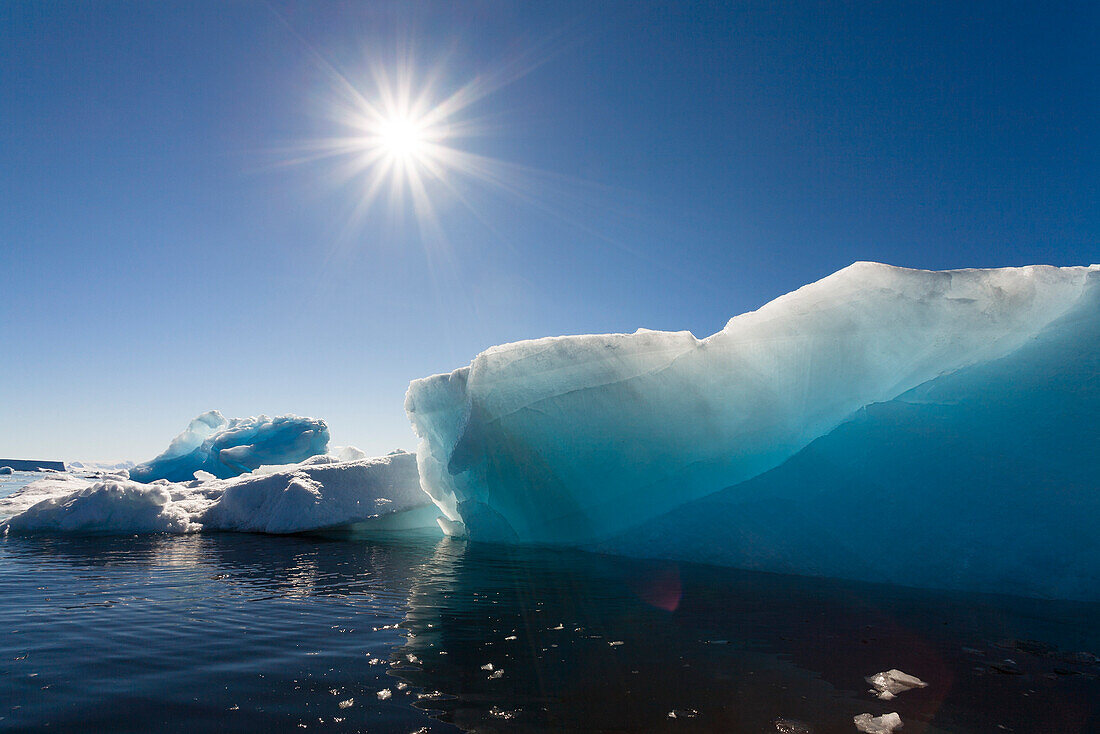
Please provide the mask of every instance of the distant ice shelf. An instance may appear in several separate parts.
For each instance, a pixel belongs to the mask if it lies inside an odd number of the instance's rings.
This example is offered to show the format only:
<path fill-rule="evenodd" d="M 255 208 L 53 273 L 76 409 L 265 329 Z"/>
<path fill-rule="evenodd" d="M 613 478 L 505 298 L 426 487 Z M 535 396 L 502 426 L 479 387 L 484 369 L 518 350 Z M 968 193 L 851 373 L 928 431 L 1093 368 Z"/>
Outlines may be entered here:
<path fill-rule="evenodd" d="M 701 341 L 688 332 L 653 332 L 547 338 L 492 347 L 462 369 L 412 382 L 405 407 L 417 435 L 421 483 L 442 511 L 444 531 L 489 541 L 564 544 L 635 555 L 702 560 L 745 567 L 900 583 L 1100 600 L 1100 542 L 1094 529 L 1100 518 L 1100 266 L 1059 268 L 1047 266 L 934 272 L 860 262 L 731 320 L 722 331 Z"/>

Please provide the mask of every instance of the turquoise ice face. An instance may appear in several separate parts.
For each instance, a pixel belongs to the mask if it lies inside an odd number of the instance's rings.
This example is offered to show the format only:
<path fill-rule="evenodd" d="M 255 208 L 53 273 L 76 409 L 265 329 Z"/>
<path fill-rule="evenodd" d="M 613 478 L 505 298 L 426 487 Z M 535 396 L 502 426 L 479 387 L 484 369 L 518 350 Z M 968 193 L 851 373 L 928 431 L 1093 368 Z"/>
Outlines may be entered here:
<path fill-rule="evenodd" d="M 1003 539 L 989 549 L 938 560 L 939 578 L 930 580 L 911 556 L 937 552 L 929 532 L 899 538 L 889 531 L 897 503 L 936 524 L 936 496 L 986 497 L 983 482 L 1021 461 L 1020 436 L 992 442 L 978 454 L 957 457 L 952 441 L 918 429 L 925 414 L 901 409 L 844 447 L 845 462 L 864 451 L 886 456 L 896 442 L 924 448 L 928 463 L 955 467 L 920 503 L 899 475 L 855 513 L 849 503 L 815 504 L 815 497 L 841 490 L 826 481 L 844 482 L 820 470 L 821 485 L 804 472 L 755 499 L 781 496 L 795 507 L 815 507 L 812 518 L 791 511 L 753 546 L 752 532 L 729 507 L 754 499 L 738 495 L 698 516 L 678 515 L 653 533 L 638 533 L 687 504 L 777 470 L 810 445 L 884 403 L 950 390 L 950 402 L 967 405 L 946 417 L 962 435 L 1003 436 L 1002 423 L 1014 422 L 1041 447 L 1080 446 L 1081 410 L 1097 415 L 1096 366 L 1099 267 L 1034 267 L 931 272 L 861 262 L 731 320 L 723 330 L 701 341 L 683 331 L 550 338 L 493 347 L 460 371 L 412 382 L 405 407 L 422 442 L 418 451 L 423 485 L 448 517 L 447 531 L 485 540 L 588 545 L 647 555 L 676 557 L 700 552 L 698 537 L 707 536 L 706 559 L 756 567 L 779 563 L 788 571 L 946 585 L 998 587 L 995 559 L 1019 557 Z M 955 515 L 973 520 L 958 530 L 971 546 L 993 541 L 982 529 L 985 514 L 1001 517 L 996 532 L 1027 536 L 1035 497 L 1055 515 L 1095 515 L 1097 507 L 1018 485 L 993 508 Z M 1076 594 L 1077 582 L 1050 578 L 1051 563 L 1031 571 L 1035 593 Z M 858 516 L 860 544 L 881 537 L 885 549 L 850 544 L 828 528 L 847 528 Z M 1096 472 L 1098 452 L 1084 450 L 1067 458 L 1082 473 Z M 1058 539 L 1068 557 L 1081 558 L 1078 535 Z M 777 525 L 787 537 L 806 540 L 783 551 L 775 545 Z M 1093 553 L 1093 566 L 1060 572 L 1086 575 L 1100 568 Z M 1037 451 L 1039 463 L 1056 455 Z"/>
<path fill-rule="evenodd" d="M 192 420 L 188 428 L 174 439 L 166 451 L 154 459 L 130 470 L 130 477 L 136 481 L 149 482 L 161 479 L 177 482 L 192 479 L 195 471 L 205 471 L 219 478 L 230 478 L 253 470 L 262 465 L 292 464 L 326 452 L 329 440 L 329 432 L 324 420 L 287 415 L 270 418 L 264 415 L 226 420 L 219 411 L 209 411 Z"/>

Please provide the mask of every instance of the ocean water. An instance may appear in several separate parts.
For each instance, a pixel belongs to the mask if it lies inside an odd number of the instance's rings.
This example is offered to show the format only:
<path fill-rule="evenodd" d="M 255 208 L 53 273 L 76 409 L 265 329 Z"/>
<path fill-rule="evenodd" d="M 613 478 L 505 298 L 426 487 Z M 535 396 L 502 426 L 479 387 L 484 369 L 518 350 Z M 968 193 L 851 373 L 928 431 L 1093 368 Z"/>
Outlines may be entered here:
<path fill-rule="evenodd" d="M 1100 732 L 1100 605 L 952 593 L 748 572 L 693 564 L 642 561 L 547 549 L 479 545 L 435 537 L 353 540 L 232 534 L 94 538 L 90 537 L 9 537 L 0 539 L 0 731 L 250 732 L 585 731 L 854 732 L 853 715 L 899 712 L 905 732 Z M 896 667 L 929 683 L 887 702 L 875 699 L 863 677 Z"/>

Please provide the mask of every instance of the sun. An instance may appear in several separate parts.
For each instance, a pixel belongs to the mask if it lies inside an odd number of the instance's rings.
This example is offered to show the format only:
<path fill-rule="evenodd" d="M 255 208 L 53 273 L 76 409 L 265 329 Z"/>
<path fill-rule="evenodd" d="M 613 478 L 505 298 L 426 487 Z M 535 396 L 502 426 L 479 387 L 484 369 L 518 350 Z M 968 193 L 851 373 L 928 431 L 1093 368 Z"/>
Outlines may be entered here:
<path fill-rule="evenodd" d="M 423 121 L 414 119 L 404 116 L 396 116 L 379 121 L 377 127 L 377 144 L 391 156 L 395 158 L 416 161 L 424 157 L 428 151 L 428 138 Z"/>
<path fill-rule="evenodd" d="M 393 76 L 377 71 L 373 76 L 373 88 L 363 92 L 349 83 L 343 88 L 345 96 L 336 118 L 349 134 L 322 141 L 322 153 L 344 158 L 344 176 L 361 181 L 360 209 L 367 209 L 380 194 L 388 191 L 392 205 L 399 207 L 410 200 L 418 216 L 427 216 L 431 214 L 430 191 L 439 188 L 453 190 L 455 177 L 468 172 L 472 161 L 478 159 L 454 147 L 457 140 L 469 132 L 456 115 L 469 104 L 461 90 L 441 99 L 432 95 L 435 90 L 429 83 L 418 87 L 407 70 Z"/>
<path fill-rule="evenodd" d="M 348 77 L 322 62 L 332 84 L 331 108 L 327 113 L 338 134 L 308 141 L 301 146 L 298 161 L 329 159 L 334 163 L 329 170 L 334 182 L 354 193 L 352 222 L 379 213 L 375 206 L 381 198 L 388 200 L 391 214 L 411 210 L 426 232 L 435 222 L 437 208 L 457 203 L 473 209 L 477 186 L 514 191 L 518 167 L 476 151 L 500 125 L 488 124 L 485 117 L 472 115 L 473 108 L 490 95 L 526 73 L 527 65 L 517 61 L 459 83 L 443 65 L 418 74 L 411 62 L 391 65 L 372 64 L 366 74 Z"/>

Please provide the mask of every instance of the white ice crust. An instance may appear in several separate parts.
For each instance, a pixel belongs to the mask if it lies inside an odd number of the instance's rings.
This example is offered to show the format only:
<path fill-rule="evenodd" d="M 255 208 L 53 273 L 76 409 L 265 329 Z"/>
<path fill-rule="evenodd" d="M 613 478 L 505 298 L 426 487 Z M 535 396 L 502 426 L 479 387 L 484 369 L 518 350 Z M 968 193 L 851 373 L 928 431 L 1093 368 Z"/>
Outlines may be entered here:
<path fill-rule="evenodd" d="M 414 454 L 396 452 L 382 457 L 345 461 L 333 456 L 316 456 L 304 462 L 265 473 L 249 474 L 224 481 L 207 474 L 201 479 L 176 483 L 160 480 L 146 484 L 119 478 L 81 477 L 62 473 L 31 483 L 12 496 L 0 500 L 0 516 L 10 516 L 0 523 L 0 533 L 66 532 L 95 534 L 170 533 L 222 530 L 284 534 L 353 525 L 403 516 L 431 505 L 420 487 Z M 434 512 L 425 519 L 434 526 Z"/>
<path fill-rule="evenodd" d="M 467 367 L 412 382 L 405 408 L 418 436 L 421 483 L 446 517 L 445 531 L 485 540 L 582 544 L 622 532 L 684 503 L 744 481 L 773 468 L 871 403 L 886 401 L 939 376 L 1010 355 L 1074 307 L 1100 275 L 1100 266 L 1059 268 L 1049 266 L 933 272 L 860 262 L 730 320 L 723 330 L 701 341 L 686 331 L 553 337 L 497 346 L 482 353 Z"/>

